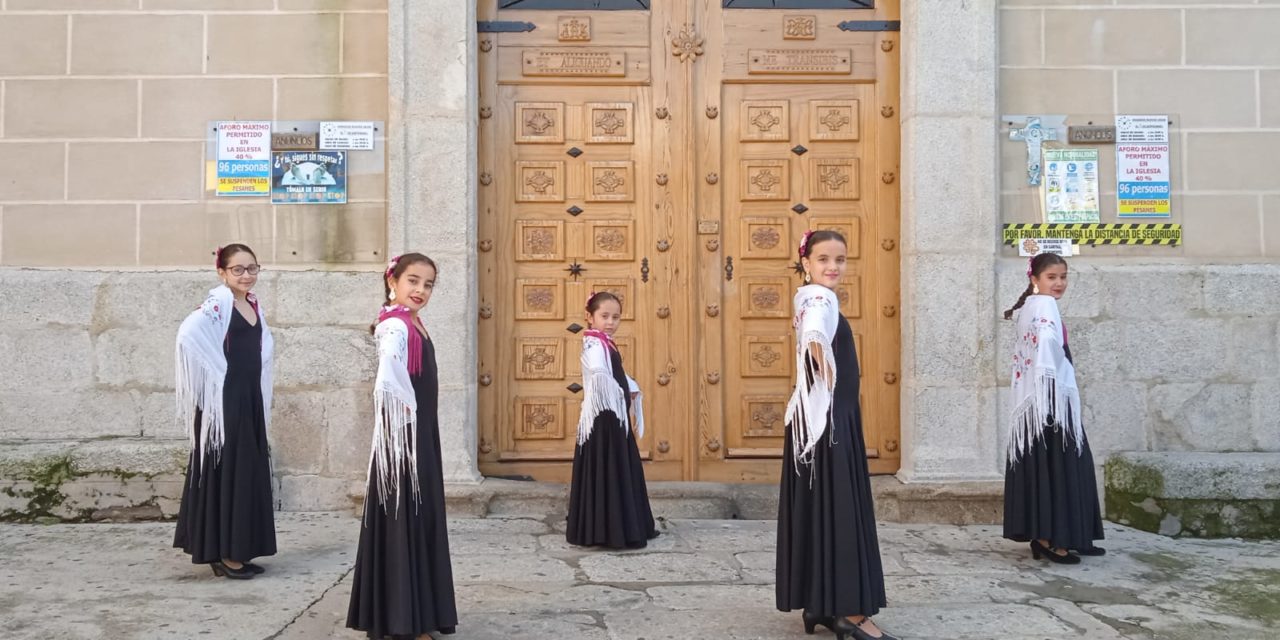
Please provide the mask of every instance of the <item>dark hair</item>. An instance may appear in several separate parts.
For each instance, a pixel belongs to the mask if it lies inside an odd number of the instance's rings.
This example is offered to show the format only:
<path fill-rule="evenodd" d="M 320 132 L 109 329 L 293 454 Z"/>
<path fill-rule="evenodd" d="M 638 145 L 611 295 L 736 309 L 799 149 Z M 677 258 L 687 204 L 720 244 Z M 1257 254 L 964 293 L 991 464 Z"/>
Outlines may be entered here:
<path fill-rule="evenodd" d="M 384 290 L 381 305 L 386 305 L 392 292 L 387 278 L 398 280 L 409 267 L 416 264 L 427 264 L 438 276 L 439 270 L 435 262 L 429 257 L 421 253 L 411 252 L 393 258 L 395 264 L 384 270 L 382 279 Z M 371 333 L 376 330 L 377 322 L 375 321 L 370 327 Z"/>
<path fill-rule="evenodd" d="M 588 313 L 593 314 L 598 310 L 603 302 L 608 301 L 613 301 L 617 303 L 620 309 L 622 308 L 622 302 L 620 298 L 611 292 L 605 291 L 593 293 L 588 299 L 585 309 Z"/>
<path fill-rule="evenodd" d="M 242 252 L 246 252 L 252 255 L 257 262 L 256 253 L 247 245 L 239 243 L 233 243 L 219 248 L 215 251 L 215 264 L 218 269 L 225 269 L 227 266 L 227 261 L 235 255 Z"/>
<path fill-rule="evenodd" d="M 1049 267 L 1057 265 L 1067 266 L 1066 259 L 1055 253 L 1040 253 L 1030 260 L 1030 272 L 1028 279 L 1041 275 Z M 1027 297 L 1033 294 L 1034 284 L 1029 281 L 1026 287 L 1013 307 L 1003 312 L 1004 319 L 1011 320 L 1014 312 L 1023 306 Z"/>
<path fill-rule="evenodd" d="M 812 247 L 819 243 L 831 240 L 836 240 L 847 247 L 848 243 L 842 234 L 835 230 L 831 229 L 823 229 L 811 232 L 800 251 L 800 258 L 808 257 L 811 251 Z"/>

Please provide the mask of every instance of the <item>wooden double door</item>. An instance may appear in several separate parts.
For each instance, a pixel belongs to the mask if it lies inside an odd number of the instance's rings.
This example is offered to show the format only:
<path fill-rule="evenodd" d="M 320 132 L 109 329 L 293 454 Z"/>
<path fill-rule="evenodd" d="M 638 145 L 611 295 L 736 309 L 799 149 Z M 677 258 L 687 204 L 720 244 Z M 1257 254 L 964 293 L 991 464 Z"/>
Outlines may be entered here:
<path fill-rule="evenodd" d="M 479 414 L 481 470 L 484 474 L 564 481 L 569 477 L 581 400 L 579 357 L 586 299 L 592 291 L 611 291 L 623 299 L 623 322 L 617 337 L 627 370 L 643 388 L 646 430 L 640 446 L 649 479 L 775 482 L 784 440 L 784 415 L 795 371 L 791 299 L 802 278 L 796 271 L 798 241 L 807 229 L 838 228 L 849 241 L 850 268 L 838 296 L 858 343 L 865 436 L 872 473 L 893 473 L 899 462 L 898 69 L 898 1 L 818 0 L 480 0 L 479 259 L 481 277 Z"/>

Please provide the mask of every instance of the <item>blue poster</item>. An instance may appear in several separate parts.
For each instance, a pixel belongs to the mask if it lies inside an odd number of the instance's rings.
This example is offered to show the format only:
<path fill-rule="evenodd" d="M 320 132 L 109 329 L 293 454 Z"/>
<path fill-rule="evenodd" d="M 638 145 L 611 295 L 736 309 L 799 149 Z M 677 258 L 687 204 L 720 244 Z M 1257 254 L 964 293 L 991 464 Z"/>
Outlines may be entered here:
<path fill-rule="evenodd" d="M 277 151 L 272 154 L 272 169 L 271 200 L 273 204 L 343 204 L 347 202 L 347 178 L 346 155 L 345 151 Z"/>

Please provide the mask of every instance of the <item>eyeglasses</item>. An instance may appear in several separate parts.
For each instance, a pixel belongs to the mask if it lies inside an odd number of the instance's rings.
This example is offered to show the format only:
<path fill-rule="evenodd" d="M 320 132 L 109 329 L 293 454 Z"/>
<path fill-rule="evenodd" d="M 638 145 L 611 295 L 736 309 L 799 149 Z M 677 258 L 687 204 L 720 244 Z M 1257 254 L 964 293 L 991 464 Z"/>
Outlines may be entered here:
<path fill-rule="evenodd" d="M 237 265 L 225 269 L 237 277 L 242 276 L 247 272 L 250 275 L 258 275 L 261 270 L 260 265 L 253 264 L 246 267 L 245 266 Z"/>

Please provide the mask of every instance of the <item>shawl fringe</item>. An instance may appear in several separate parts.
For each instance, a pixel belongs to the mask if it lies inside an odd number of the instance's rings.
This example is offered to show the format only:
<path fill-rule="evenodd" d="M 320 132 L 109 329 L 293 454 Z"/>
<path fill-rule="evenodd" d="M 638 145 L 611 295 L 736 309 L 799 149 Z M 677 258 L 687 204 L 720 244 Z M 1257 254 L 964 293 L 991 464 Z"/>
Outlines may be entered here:
<path fill-rule="evenodd" d="M 819 285 L 806 285 L 798 289 L 793 302 L 795 310 L 793 325 L 797 336 L 796 353 L 797 382 L 787 407 L 786 421 L 791 427 L 793 453 L 797 466 L 812 463 L 816 446 L 826 431 L 834 412 L 834 391 L 837 375 L 833 343 L 839 316 L 839 303 L 833 291 Z M 817 346 L 821 356 L 821 363 L 815 362 L 809 351 L 812 345 Z"/>
<path fill-rule="evenodd" d="M 837 376 L 833 348 L 830 340 L 819 331 L 810 331 L 803 334 L 798 341 L 796 369 L 801 374 L 787 408 L 787 422 L 792 425 L 792 441 L 797 463 L 808 464 L 812 462 L 816 445 L 821 439 L 832 417 L 834 409 L 833 394 Z M 809 352 L 810 345 L 817 345 L 823 356 L 823 369 L 819 370 Z"/>
<path fill-rule="evenodd" d="M 411 325 L 411 320 L 401 314 L 395 313 L 383 316 L 375 331 L 379 361 L 374 388 L 375 421 L 372 436 L 369 471 L 369 484 L 373 484 L 384 511 L 389 513 L 389 505 L 395 504 L 397 518 L 399 505 L 402 472 L 407 474 L 415 508 L 420 500 L 420 490 L 417 472 L 417 404 L 410 373 L 412 335 L 418 332 Z M 421 340 L 417 344 L 421 363 Z"/>
<path fill-rule="evenodd" d="M 1078 456 L 1083 452 L 1083 436 L 1079 410 L 1080 402 L 1078 388 L 1065 388 L 1059 391 L 1055 371 L 1045 368 L 1036 372 L 1034 380 L 1034 393 L 1016 406 L 1012 411 L 1011 430 L 1007 453 L 1009 461 L 1015 461 L 1032 448 L 1049 427 L 1065 428 L 1064 448 L 1068 442 L 1075 442 Z M 1071 416 L 1064 425 L 1059 416 Z"/>
<path fill-rule="evenodd" d="M 634 389 L 623 389 L 613 377 L 611 369 L 600 366 L 591 360 L 600 356 L 594 354 L 595 349 L 603 350 L 607 362 L 612 342 L 593 335 L 585 335 L 581 360 L 583 379 L 584 395 L 578 428 L 577 445 L 585 444 L 590 437 L 593 430 L 595 419 L 604 411 L 612 411 L 618 418 L 622 429 L 629 429 L 631 423 L 626 401 L 626 394 Z M 637 438 L 643 437 L 643 417 L 641 397 L 637 395 L 633 405 L 636 415 Z M 629 387 L 635 382 L 629 379 Z M 638 395 L 639 390 L 637 386 L 634 390 Z"/>
<path fill-rule="evenodd" d="M 408 405 L 392 391 L 375 390 L 374 397 L 375 422 L 370 462 L 375 478 L 379 501 L 385 510 L 388 504 L 395 503 L 398 512 L 401 471 L 406 471 L 409 477 L 415 505 L 420 501 L 420 494 L 416 464 L 417 452 L 416 408 Z"/>
<path fill-rule="evenodd" d="M 223 407 L 223 384 L 225 376 L 225 366 L 221 371 L 180 342 L 177 346 L 175 364 L 176 377 L 175 384 L 178 420 L 185 428 L 191 448 L 203 468 L 206 454 L 211 456 L 213 464 L 218 464 L 224 440 L 225 427 Z M 201 416 L 198 442 L 195 422 L 197 411 Z"/>
<path fill-rule="evenodd" d="M 225 439 L 225 422 L 223 402 L 223 392 L 227 370 L 225 346 L 235 302 L 234 295 L 228 287 L 221 285 L 211 290 L 203 303 L 185 319 L 179 328 L 175 346 L 175 386 L 176 416 L 186 433 L 197 463 L 202 466 L 208 462 L 218 464 Z M 260 386 L 263 398 L 264 423 L 268 428 L 268 452 L 270 452 L 269 432 L 273 394 L 273 364 L 274 342 L 263 310 L 256 296 L 250 292 L 248 299 L 255 311 L 262 328 L 260 348 L 261 360 Z M 197 411 L 202 414 L 198 438 L 195 418 Z"/>
<path fill-rule="evenodd" d="M 1054 299 L 1049 296 L 1030 296 L 1019 314 L 1012 373 L 1013 407 L 1010 414 L 1007 460 L 1012 463 L 1028 452 L 1050 427 L 1065 430 L 1064 445 L 1074 441 L 1079 456 L 1083 450 L 1083 432 L 1080 396 L 1073 365 L 1066 359 L 1064 345 L 1065 330 Z"/>

